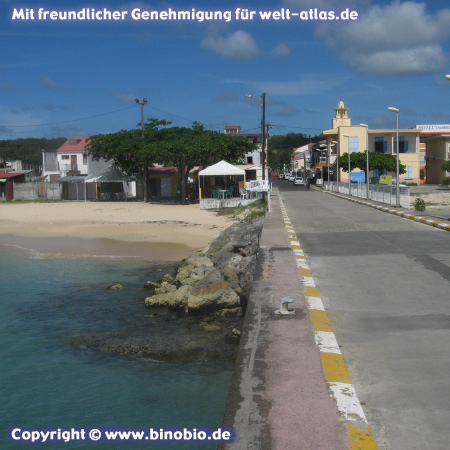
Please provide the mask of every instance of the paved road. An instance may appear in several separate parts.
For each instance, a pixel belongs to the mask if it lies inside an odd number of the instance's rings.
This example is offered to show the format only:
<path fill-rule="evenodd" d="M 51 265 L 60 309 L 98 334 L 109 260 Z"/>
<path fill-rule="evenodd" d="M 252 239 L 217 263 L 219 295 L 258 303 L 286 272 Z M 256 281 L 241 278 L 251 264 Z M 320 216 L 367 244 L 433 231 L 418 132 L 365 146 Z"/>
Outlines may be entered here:
<path fill-rule="evenodd" d="M 383 212 L 320 192 L 294 186 L 286 181 L 276 180 L 296 233 L 304 249 L 342 351 L 380 450 L 448 450 L 450 444 L 450 233 Z"/>

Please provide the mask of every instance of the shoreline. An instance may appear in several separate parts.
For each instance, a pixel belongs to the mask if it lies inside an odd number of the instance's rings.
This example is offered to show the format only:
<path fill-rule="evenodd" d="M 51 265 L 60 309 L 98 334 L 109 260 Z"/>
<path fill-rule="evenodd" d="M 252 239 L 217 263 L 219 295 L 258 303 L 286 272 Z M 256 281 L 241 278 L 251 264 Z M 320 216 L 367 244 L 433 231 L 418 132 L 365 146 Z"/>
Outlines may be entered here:
<path fill-rule="evenodd" d="M 233 223 L 229 218 L 218 215 L 214 212 L 200 210 L 198 205 L 165 205 L 136 202 L 58 202 L 51 203 L 0 204 L 0 214 L 2 218 L 0 225 L 0 246 L 12 246 L 55 257 L 136 257 L 158 261 L 178 261 L 207 247 L 214 238 Z"/>

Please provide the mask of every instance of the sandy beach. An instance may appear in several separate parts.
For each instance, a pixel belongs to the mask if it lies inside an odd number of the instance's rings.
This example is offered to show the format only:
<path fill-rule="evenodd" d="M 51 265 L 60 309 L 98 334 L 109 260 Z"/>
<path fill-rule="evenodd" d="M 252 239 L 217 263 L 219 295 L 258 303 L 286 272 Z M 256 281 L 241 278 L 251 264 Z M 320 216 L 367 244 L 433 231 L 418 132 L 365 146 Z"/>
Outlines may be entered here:
<path fill-rule="evenodd" d="M 223 230 L 232 224 L 231 220 L 214 212 L 201 210 L 198 205 L 166 205 L 138 202 L 56 202 L 54 203 L 25 203 L 21 204 L 7 203 L 0 204 L 0 245 L 14 245 L 38 252 L 63 256 L 69 255 L 110 256 L 136 256 L 156 260 L 176 261 L 204 248 Z"/>

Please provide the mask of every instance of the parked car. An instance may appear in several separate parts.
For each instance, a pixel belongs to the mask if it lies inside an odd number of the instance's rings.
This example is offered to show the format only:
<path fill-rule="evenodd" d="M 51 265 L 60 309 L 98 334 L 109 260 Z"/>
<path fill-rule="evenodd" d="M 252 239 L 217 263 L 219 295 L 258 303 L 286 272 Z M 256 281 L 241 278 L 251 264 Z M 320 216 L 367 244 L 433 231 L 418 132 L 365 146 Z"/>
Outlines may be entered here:
<path fill-rule="evenodd" d="M 289 174 L 288 179 L 288 181 L 294 181 L 295 177 L 295 175 L 296 174 L 293 173 Z"/>
<path fill-rule="evenodd" d="M 280 173 L 279 175 L 279 179 L 284 179 L 285 175 L 284 173 Z"/>
<path fill-rule="evenodd" d="M 295 185 L 301 185 L 301 186 L 305 185 L 305 183 L 303 177 L 298 177 L 298 176 L 294 178 L 293 183 Z"/>

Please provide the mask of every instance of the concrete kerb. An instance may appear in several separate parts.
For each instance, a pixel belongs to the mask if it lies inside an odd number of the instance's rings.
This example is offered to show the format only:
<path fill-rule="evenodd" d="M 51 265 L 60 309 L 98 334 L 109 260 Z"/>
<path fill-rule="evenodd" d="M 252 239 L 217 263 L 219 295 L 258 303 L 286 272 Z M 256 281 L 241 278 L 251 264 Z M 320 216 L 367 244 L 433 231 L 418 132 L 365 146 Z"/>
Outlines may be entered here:
<path fill-rule="evenodd" d="M 230 387 L 226 410 L 224 416 L 224 426 L 233 431 L 234 441 L 218 445 L 219 450 L 260 450 L 271 449 L 275 450 L 299 448 L 333 450 L 376 450 L 371 431 L 356 393 L 302 247 L 294 231 L 277 189 L 273 195 L 279 199 L 273 206 L 273 211 L 266 216 L 255 278 L 245 317 L 238 356 Z M 277 316 L 275 310 L 279 305 L 279 300 L 287 295 L 296 301 L 295 315 Z"/>
<path fill-rule="evenodd" d="M 319 350 L 324 376 L 329 390 L 330 396 L 334 399 L 340 419 L 346 422 L 348 433 L 348 448 L 352 450 L 372 450 L 377 448 L 369 425 L 360 402 L 358 398 L 343 356 L 338 344 L 320 294 L 316 285 L 300 242 L 294 231 L 281 198 L 280 199 L 282 214 L 285 226 L 296 260 L 299 273 L 305 286 L 305 296 L 314 330 L 316 344 Z"/>
<path fill-rule="evenodd" d="M 379 204 L 340 194 L 336 194 L 336 193 L 315 188 L 315 190 L 344 199 L 385 212 L 401 217 L 421 223 L 438 228 L 445 231 L 450 231 L 450 222 L 442 222 L 432 219 L 427 218 L 419 215 L 411 214 L 404 210 L 384 206 Z"/>

